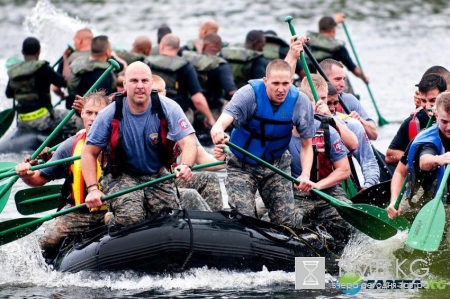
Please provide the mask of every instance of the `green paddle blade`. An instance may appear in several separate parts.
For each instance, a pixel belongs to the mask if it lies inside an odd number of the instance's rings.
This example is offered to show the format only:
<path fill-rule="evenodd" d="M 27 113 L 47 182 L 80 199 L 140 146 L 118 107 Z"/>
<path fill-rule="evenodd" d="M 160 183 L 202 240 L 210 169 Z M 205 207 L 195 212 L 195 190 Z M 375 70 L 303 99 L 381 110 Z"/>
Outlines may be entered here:
<path fill-rule="evenodd" d="M 342 218 L 354 227 L 370 237 L 377 240 L 384 240 L 388 239 L 397 234 L 397 229 L 380 220 L 365 212 L 365 211 L 354 208 L 350 208 L 342 206 L 335 206 Z"/>
<path fill-rule="evenodd" d="M 370 237 L 377 240 L 385 240 L 397 234 L 397 229 L 384 221 L 384 220 L 377 218 L 380 213 L 381 208 L 375 207 L 371 210 L 365 211 L 354 206 L 338 200 L 324 193 L 314 189 L 310 190 L 329 202 L 332 206 L 336 208 L 341 217 L 354 227 Z"/>
<path fill-rule="evenodd" d="M 409 229 L 411 225 L 410 225 L 409 221 L 404 218 L 399 216 L 393 219 L 390 219 L 386 210 L 378 207 L 366 204 L 353 204 L 352 206 L 358 209 L 379 219 L 389 225 L 401 231 Z"/>
<path fill-rule="evenodd" d="M 13 178 L 7 183 L 0 186 L 0 212 L 3 211 L 4 208 L 9 198 L 11 191 L 12 185 L 17 181 L 18 177 L 14 178 Z"/>
<path fill-rule="evenodd" d="M 378 124 L 380 127 L 386 125 L 390 123 L 380 115 L 378 120 Z"/>
<path fill-rule="evenodd" d="M 0 162 L 0 173 L 8 172 L 14 169 L 18 163 L 10 162 Z"/>
<path fill-rule="evenodd" d="M 439 198 L 435 198 L 424 206 L 420 211 L 416 217 L 410 230 L 407 241 L 407 245 L 412 248 L 424 251 L 434 251 L 438 249 L 444 232 L 445 220 L 445 211 L 443 203 Z"/>
<path fill-rule="evenodd" d="M 1 123 L 0 132 L 0 137 L 4 135 L 14 121 L 15 115 L 14 109 L 10 108 L 0 112 L 0 125 Z"/>
<path fill-rule="evenodd" d="M 0 246 L 11 242 L 21 238 L 31 233 L 40 227 L 41 223 L 30 223 L 40 218 L 18 218 L 20 219 L 15 219 L 7 221 L 0 223 Z M 19 226 L 24 226 L 20 229 L 9 232 L 10 229 L 18 227 Z"/>
<path fill-rule="evenodd" d="M 47 211 L 56 209 L 61 206 L 61 197 L 60 192 L 62 185 L 49 185 L 36 188 L 31 188 L 23 190 L 17 192 L 15 196 L 15 201 L 18 212 L 23 215 L 30 215 Z"/>
<path fill-rule="evenodd" d="M 352 198 L 357 195 L 357 191 L 351 179 L 348 178 L 342 182 L 341 185 L 346 194 L 347 198 Z"/>

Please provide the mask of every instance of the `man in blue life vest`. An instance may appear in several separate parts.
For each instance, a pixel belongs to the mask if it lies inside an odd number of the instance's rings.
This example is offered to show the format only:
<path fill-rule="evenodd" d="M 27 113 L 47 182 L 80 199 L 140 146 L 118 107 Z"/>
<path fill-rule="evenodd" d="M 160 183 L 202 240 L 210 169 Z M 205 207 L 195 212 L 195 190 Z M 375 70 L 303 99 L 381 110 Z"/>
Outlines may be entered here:
<path fill-rule="evenodd" d="M 301 93 L 292 85 L 293 79 L 293 73 L 288 63 L 280 59 L 276 59 L 267 65 L 266 76 L 261 80 L 253 80 L 236 92 L 211 130 L 211 136 L 214 144 L 220 144 L 227 141 L 224 131 L 232 122 L 235 127 L 231 134 L 231 142 L 255 155 L 289 174 L 291 159 L 288 148 L 292 133 L 292 126 L 296 127 L 301 137 L 302 149 L 300 156 L 302 161 L 303 169 L 298 179 L 301 183 L 294 187 L 306 192 L 311 189 L 312 183 L 309 179 L 313 156 L 311 142 L 315 132 L 313 124 L 313 110 L 308 98 L 305 94 Z M 231 148 L 227 158 L 227 177 L 225 183 L 231 206 L 243 214 L 255 217 L 255 194 L 258 189 L 264 203 L 268 210 L 271 222 L 275 224 L 282 224 L 294 227 L 302 226 L 300 221 L 294 217 L 294 201 L 291 182 L 264 166 L 235 150 Z M 305 43 L 307 39 L 300 37 L 301 42 Z"/>
<path fill-rule="evenodd" d="M 436 73 L 428 73 L 428 70 L 423 76 L 420 82 L 416 85 L 418 88 L 418 93 L 417 97 L 420 101 L 420 108 L 415 110 L 414 113 L 404 120 L 390 144 L 386 153 L 386 163 L 396 165 L 405 151 L 409 143 L 420 131 L 420 130 L 425 128 L 429 120 L 430 114 L 427 110 L 434 107 L 436 99 L 439 94 L 447 89 L 447 84 L 443 76 Z M 448 77 L 450 76 L 449 72 L 445 69 L 444 75 L 446 71 Z"/>
<path fill-rule="evenodd" d="M 65 200 L 68 202 L 66 208 L 84 203 L 85 196 L 87 189 L 81 171 L 80 159 L 71 163 L 61 164 L 35 171 L 30 171 L 30 163 L 21 163 L 16 166 L 16 171 L 19 177 L 28 185 L 33 187 L 42 186 L 53 180 L 60 179 L 66 179 L 62 192 Z M 44 235 L 39 239 L 39 243 L 45 258 L 54 260 L 65 237 L 70 234 L 80 232 L 103 225 L 106 208 L 91 212 L 87 209 L 84 209 L 58 217 L 46 227 Z M 84 124 L 85 130 L 81 131 L 76 135 L 71 137 L 59 146 L 50 161 L 54 161 L 76 155 L 80 155 L 86 139 L 86 136 L 99 112 L 109 104 L 109 100 L 105 95 L 104 91 L 92 93 L 84 99 L 78 98 L 74 104 L 82 106 L 81 115 Z M 100 167 L 98 161 L 96 166 Z"/>
<path fill-rule="evenodd" d="M 436 113 L 437 123 L 418 134 L 416 138 L 411 142 L 398 164 L 392 179 L 391 186 L 391 202 L 387 209 L 389 217 L 393 218 L 401 214 L 405 214 L 409 218 L 414 218 L 419 209 L 435 196 L 441 182 L 445 169 L 446 165 L 450 163 L 450 92 L 444 92 L 439 94 L 436 100 Z M 401 188 L 403 181 L 407 175 L 409 180 L 407 200 L 403 200 L 397 211 L 394 207 L 396 200 Z M 447 190 L 444 194 L 448 198 Z M 444 183 L 448 185 L 449 181 Z"/>
<path fill-rule="evenodd" d="M 61 87 L 66 86 L 65 77 L 57 73 L 50 67 L 49 63 L 43 60 L 39 60 L 40 52 L 40 41 L 33 37 L 27 37 L 22 44 L 22 53 L 24 57 L 24 61 L 12 65 L 8 70 L 9 80 L 5 91 L 6 97 L 13 98 L 16 103 L 15 109 L 18 113 L 18 130 L 34 130 L 44 134 L 50 134 L 64 118 L 68 112 L 63 110 L 53 109 L 51 101 L 50 88 L 51 84 Z M 63 138 L 71 135 L 76 132 L 77 124 L 73 117 L 62 129 L 57 136 Z M 63 54 L 63 61 L 67 62 L 68 57 L 68 53 Z M 60 142 L 59 137 L 56 143 Z"/>
<path fill-rule="evenodd" d="M 181 163 L 175 170 L 176 176 L 188 181 L 192 179 L 193 174 L 191 170 L 197 155 L 197 146 L 193 129 L 183 112 L 180 106 L 173 101 L 152 91 L 152 73 L 148 65 L 138 61 L 131 64 L 126 70 L 124 85 L 126 93 L 121 97 L 115 97 L 115 101 L 99 114 L 87 137 L 81 160 L 83 173 L 89 193 L 86 198 L 86 203 L 89 208 L 101 206 L 103 194 L 110 194 L 126 188 L 164 176 L 168 174 L 166 167 L 171 167 L 173 143 L 177 141 L 183 152 Z M 130 225 L 145 219 L 147 215 L 157 213 L 164 208 L 179 208 L 173 180 L 166 180 L 155 185 L 119 196 L 108 201 L 108 208 L 113 214 L 109 221 L 110 225 Z M 102 181 L 103 192 L 98 190 L 96 177 L 98 173 L 96 165 L 96 158 L 102 150 L 109 148 L 109 165 Z"/>

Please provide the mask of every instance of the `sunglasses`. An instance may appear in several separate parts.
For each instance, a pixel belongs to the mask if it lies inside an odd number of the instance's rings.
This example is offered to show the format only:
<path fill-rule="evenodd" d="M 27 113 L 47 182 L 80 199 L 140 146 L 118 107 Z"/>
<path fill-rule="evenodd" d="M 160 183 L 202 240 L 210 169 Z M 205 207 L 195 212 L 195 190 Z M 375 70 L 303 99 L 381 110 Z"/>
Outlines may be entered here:
<path fill-rule="evenodd" d="M 328 100 L 327 105 L 332 105 L 337 106 L 339 103 L 339 101 L 332 101 L 334 102 L 329 101 Z"/>

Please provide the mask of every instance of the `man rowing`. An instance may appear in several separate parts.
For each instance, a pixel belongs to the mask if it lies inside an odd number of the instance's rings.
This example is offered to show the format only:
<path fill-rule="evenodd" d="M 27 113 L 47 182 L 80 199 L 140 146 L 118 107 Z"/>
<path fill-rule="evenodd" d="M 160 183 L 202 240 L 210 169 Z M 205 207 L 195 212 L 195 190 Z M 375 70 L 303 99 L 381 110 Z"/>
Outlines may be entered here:
<path fill-rule="evenodd" d="M 92 186 L 86 187 L 81 170 L 81 166 L 80 159 L 71 163 L 66 163 L 34 171 L 29 170 L 31 166 L 28 162 L 21 163 L 16 166 L 16 172 L 21 179 L 28 185 L 33 187 L 42 186 L 53 180 L 60 179 L 66 179 L 62 191 L 63 196 L 67 203 L 66 208 L 84 203 L 86 193 L 92 190 Z M 95 211 L 89 211 L 89 209 L 83 209 L 59 217 L 48 225 L 43 236 L 39 240 L 39 244 L 45 258 L 51 260 L 55 258 L 64 239 L 68 235 L 101 226 L 104 222 L 104 217 L 106 210 L 106 206 L 102 209 L 98 209 Z M 85 99 L 79 98 L 74 101 L 75 106 L 82 105 L 81 116 L 85 129 L 76 135 L 71 137 L 65 141 L 58 148 L 50 161 L 54 161 L 73 156 L 80 155 L 91 127 L 99 112 L 109 104 L 109 100 L 105 95 L 104 91 L 91 93 Z M 96 166 L 101 167 L 97 159 Z M 99 175 L 96 180 L 95 186 L 97 186 Z"/>
<path fill-rule="evenodd" d="M 387 209 L 390 218 L 394 218 L 399 215 L 404 214 L 409 218 L 414 218 L 420 208 L 435 196 L 440 184 L 444 173 L 444 169 L 450 162 L 450 92 L 445 92 L 438 95 L 436 101 L 436 113 L 437 123 L 428 129 L 420 133 L 410 144 L 398 164 L 392 179 L 391 186 L 391 202 Z M 395 209 L 396 198 L 400 191 L 403 180 L 408 175 L 408 186 L 407 199 L 402 202 L 398 209 Z"/>

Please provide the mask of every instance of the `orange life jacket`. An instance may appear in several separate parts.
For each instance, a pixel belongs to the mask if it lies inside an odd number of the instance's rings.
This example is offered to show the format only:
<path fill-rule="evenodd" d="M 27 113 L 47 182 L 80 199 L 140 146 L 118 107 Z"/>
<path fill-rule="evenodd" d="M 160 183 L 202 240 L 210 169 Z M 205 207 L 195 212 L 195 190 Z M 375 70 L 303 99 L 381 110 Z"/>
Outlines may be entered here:
<path fill-rule="evenodd" d="M 81 167 L 81 160 L 76 160 L 70 167 L 70 175 L 72 178 L 71 190 L 72 189 L 71 195 L 75 206 L 85 203 L 85 198 L 87 194 L 86 189 L 84 178 L 82 174 Z M 86 137 L 86 131 L 77 135 L 73 144 L 72 149 L 72 156 L 81 155 L 85 143 Z M 102 172 L 101 167 L 99 162 L 97 160 L 97 180 L 99 180 Z M 101 210 L 106 210 L 106 205 L 101 207 Z"/>

